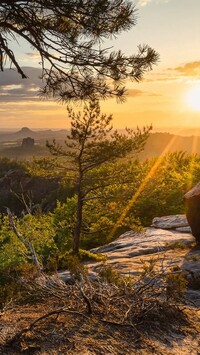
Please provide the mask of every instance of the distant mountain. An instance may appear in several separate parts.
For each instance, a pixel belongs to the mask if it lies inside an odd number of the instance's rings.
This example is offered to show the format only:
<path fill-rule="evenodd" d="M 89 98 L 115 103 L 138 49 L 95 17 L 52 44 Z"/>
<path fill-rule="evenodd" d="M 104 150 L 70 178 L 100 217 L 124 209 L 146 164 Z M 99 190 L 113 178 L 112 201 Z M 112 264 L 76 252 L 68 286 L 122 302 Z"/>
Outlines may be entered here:
<path fill-rule="evenodd" d="M 35 131 L 32 130 L 27 127 L 23 127 L 23 128 L 16 132 L 0 132 L 0 142 L 14 141 L 18 141 L 24 139 L 22 138 L 30 137 L 35 139 L 36 140 L 44 140 L 44 141 L 48 139 L 56 139 L 60 140 L 61 139 L 65 139 L 68 132 L 68 131 L 63 129 L 56 131 L 50 130 L 52 129 L 47 130 Z"/>
<path fill-rule="evenodd" d="M 24 153 L 20 151 L 21 144 L 23 139 L 29 137 L 34 138 L 35 143 L 33 155 L 38 155 L 47 154 L 46 150 L 39 150 L 39 146 L 44 149 L 46 145 L 46 141 L 49 140 L 50 142 L 54 139 L 61 144 L 63 144 L 66 138 L 69 133 L 66 129 L 62 129 L 57 131 L 50 130 L 34 131 L 27 127 L 23 127 L 23 128 L 16 132 L 8 133 L 10 132 L 0 132 L 0 155 L 9 155 L 16 156 Z M 181 151 L 185 152 L 189 154 L 200 154 L 200 136 L 182 136 L 164 132 L 157 132 L 155 133 L 151 133 L 145 147 L 144 151 L 138 154 L 138 157 L 143 160 L 148 158 L 157 157 L 164 153 L 168 153 L 176 151 Z"/>
<path fill-rule="evenodd" d="M 16 134 L 24 134 L 35 133 L 27 127 L 23 127 L 20 131 L 16 132 Z"/>
<path fill-rule="evenodd" d="M 23 127 L 22 129 L 14 133 L 12 133 L 12 137 L 14 138 L 15 137 L 18 139 L 22 138 L 21 139 L 28 137 L 35 138 L 36 134 L 37 133 L 31 130 L 27 127 Z"/>
<path fill-rule="evenodd" d="M 200 136 L 181 136 L 168 133 L 164 133 L 159 132 L 150 134 L 149 138 L 145 146 L 145 147 L 144 151 L 139 154 L 139 157 L 143 159 L 154 157 L 157 157 L 164 153 L 168 153 L 176 151 L 181 151 L 185 152 L 189 154 L 200 154 Z"/>

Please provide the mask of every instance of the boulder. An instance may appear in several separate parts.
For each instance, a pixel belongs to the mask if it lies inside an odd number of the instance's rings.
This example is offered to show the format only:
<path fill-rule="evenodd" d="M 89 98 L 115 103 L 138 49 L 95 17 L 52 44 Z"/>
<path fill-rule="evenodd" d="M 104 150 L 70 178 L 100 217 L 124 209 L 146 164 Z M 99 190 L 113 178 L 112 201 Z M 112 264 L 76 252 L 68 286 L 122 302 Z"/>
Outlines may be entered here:
<path fill-rule="evenodd" d="M 184 195 L 184 199 L 186 208 L 186 215 L 189 226 L 191 227 L 192 233 L 196 240 L 197 244 L 200 244 L 200 183 L 196 185 Z"/>
<path fill-rule="evenodd" d="M 89 261 L 85 263 L 89 272 L 89 279 L 96 280 L 98 273 L 104 265 L 110 265 L 120 272 L 121 275 L 137 277 L 143 274 L 145 268 L 155 262 L 155 266 L 154 270 L 163 273 L 169 273 L 174 272 L 174 270 L 182 271 L 186 276 L 188 281 L 188 288 L 186 294 L 187 299 L 193 304 L 200 306 L 200 256 L 198 247 L 193 247 L 195 240 L 192 234 L 180 232 L 173 230 L 167 230 L 156 228 L 147 228 L 142 232 L 128 231 L 120 236 L 114 241 L 106 245 L 89 250 L 93 253 L 103 253 L 107 258 L 106 262 L 93 262 Z M 59 276 L 64 282 L 69 282 L 70 278 L 69 272 L 64 271 L 60 271 Z"/>
<path fill-rule="evenodd" d="M 133 258 L 137 256 L 141 257 L 145 255 L 151 255 L 171 249 L 170 246 L 183 244 L 185 246 L 190 245 L 194 240 L 193 236 L 186 233 L 181 233 L 176 231 L 172 231 L 154 228 L 147 228 L 144 232 L 137 233 L 139 232 L 130 231 L 123 234 L 118 238 L 114 241 L 106 245 L 96 248 L 89 250 L 93 253 L 102 253 L 106 255 L 110 259 L 115 260 L 113 259 L 119 260 L 123 258 Z"/>
<path fill-rule="evenodd" d="M 182 214 L 177 214 L 179 215 L 172 215 L 161 217 L 155 217 L 152 222 L 152 227 L 156 228 L 167 229 L 172 229 L 183 228 L 187 227 L 187 229 L 182 230 L 185 232 L 190 232 L 190 229 L 188 229 L 188 222 L 186 216 Z M 181 229 L 180 231 L 182 231 Z"/>

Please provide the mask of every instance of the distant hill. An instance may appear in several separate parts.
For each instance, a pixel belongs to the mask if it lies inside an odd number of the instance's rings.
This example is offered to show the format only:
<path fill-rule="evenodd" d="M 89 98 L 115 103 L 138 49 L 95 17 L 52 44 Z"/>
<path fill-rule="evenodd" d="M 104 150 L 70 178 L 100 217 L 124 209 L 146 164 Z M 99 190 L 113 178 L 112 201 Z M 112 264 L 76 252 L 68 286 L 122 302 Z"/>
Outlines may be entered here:
<path fill-rule="evenodd" d="M 23 127 L 22 129 L 16 132 L 0 132 L 0 142 L 17 141 L 24 139 L 22 138 L 30 137 L 35 139 L 36 140 L 40 140 L 45 141 L 48 139 L 56 139 L 60 140 L 61 139 L 65 139 L 68 132 L 67 130 L 63 129 L 56 131 L 50 130 L 52 129 L 47 130 L 35 131 L 31 130 L 27 127 Z"/>
<path fill-rule="evenodd" d="M 49 155 L 48 149 L 46 147 L 46 140 L 52 141 L 54 139 L 61 144 L 63 144 L 69 132 L 65 129 L 54 131 L 50 129 L 49 130 L 35 131 L 32 130 L 27 127 L 23 127 L 23 128 L 16 132 L 4 132 L 0 132 L 0 156 L 5 156 L 22 158 L 26 155 L 31 156 L 31 154 L 35 156 L 44 156 Z M 151 133 L 145 147 L 144 151 L 138 154 L 138 157 L 143 160 L 148 158 L 160 156 L 163 153 L 178 151 L 183 151 L 189 154 L 195 153 L 200 154 L 200 136 L 195 135 L 193 136 L 187 136 L 177 135 L 165 132 L 157 132 L 155 133 Z M 26 137 L 30 137 L 35 140 L 35 144 L 33 148 L 26 152 L 21 146 L 23 138 L 28 138 Z"/>
<path fill-rule="evenodd" d="M 50 152 L 46 147 L 46 140 L 52 141 L 54 139 L 60 143 L 64 142 L 66 138 L 68 131 L 63 129 L 56 131 L 51 130 L 33 131 L 27 127 L 23 127 L 23 128 L 16 132 L 0 132 L 0 157 L 8 157 L 14 159 L 30 159 L 34 156 L 35 157 L 39 157 L 50 156 Z M 22 143 L 23 139 L 28 137 L 33 138 L 35 143 L 34 146 L 26 148 L 22 147 Z"/>
<path fill-rule="evenodd" d="M 185 152 L 189 154 L 200 154 L 200 136 L 181 136 L 168 133 L 164 133 L 159 132 L 150 134 L 149 138 L 145 146 L 145 147 L 144 151 L 139 154 L 139 157 L 143 159 L 160 156 L 163 153 L 168 153 L 176 151 L 181 151 Z"/>

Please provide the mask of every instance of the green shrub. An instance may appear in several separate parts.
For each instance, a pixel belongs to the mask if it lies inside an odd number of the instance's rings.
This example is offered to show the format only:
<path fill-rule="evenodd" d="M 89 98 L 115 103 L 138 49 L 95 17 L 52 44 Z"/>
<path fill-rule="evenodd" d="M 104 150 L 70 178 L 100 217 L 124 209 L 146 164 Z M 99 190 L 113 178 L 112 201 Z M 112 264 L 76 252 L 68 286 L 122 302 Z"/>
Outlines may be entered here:
<path fill-rule="evenodd" d="M 14 265 L 16 264 L 11 265 L 0 272 L 0 307 L 3 308 L 3 306 L 11 301 L 11 300 L 16 301 L 22 300 L 26 292 L 25 288 L 25 284 L 33 280 L 37 277 L 39 276 L 37 268 L 32 264 L 26 263 L 21 263 L 17 265 Z"/>
<path fill-rule="evenodd" d="M 185 293 L 188 282 L 186 278 L 186 275 L 182 272 L 177 272 L 175 273 L 171 273 L 166 276 L 166 294 L 168 298 L 168 299 L 172 299 L 177 300 L 183 297 L 184 293 Z"/>
<path fill-rule="evenodd" d="M 114 284 L 120 287 L 120 286 L 124 285 L 124 278 L 120 273 L 119 271 L 115 269 L 110 265 L 104 265 L 100 270 L 98 274 L 99 277 L 101 281 L 106 282 L 110 284 Z"/>
<path fill-rule="evenodd" d="M 63 257 L 59 258 L 59 264 L 60 268 L 67 269 L 75 279 L 78 278 L 79 280 L 80 275 L 87 277 L 87 270 L 81 261 L 79 257 L 80 256 L 74 255 L 70 252 L 67 252 Z"/>
<path fill-rule="evenodd" d="M 82 262 L 87 261 L 94 261 L 99 262 L 108 260 L 107 259 L 107 257 L 105 255 L 101 254 L 92 253 L 87 250 L 81 249 L 79 251 L 79 257 Z"/>
<path fill-rule="evenodd" d="M 66 203 L 57 202 L 57 206 L 53 214 L 53 223 L 55 230 L 56 235 L 55 236 L 55 240 L 54 238 L 57 247 L 60 253 L 63 253 L 72 249 L 73 241 L 73 233 L 75 222 L 75 215 L 77 199 L 76 197 L 71 197 L 73 198 L 67 198 Z"/>
<path fill-rule="evenodd" d="M 18 233 L 28 242 L 34 247 L 37 256 L 39 260 L 44 267 L 45 268 L 50 258 L 57 255 L 58 250 L 56 245 L 54 239 L 55 232 L 52 223 L 52 217 L 50 213 L 45 215 L 41 215 L 35 216 L 31 215 L 27 215 L 22 219 L 20 219 L 13 217 Z M 0 272 L 9 269 L 17 268 L 24 264 L 31 263 L 31 256 L 30 251 L 19 239 L 15 234 L 12 228 L 10 227 L 9 222 L 7 217 L 4 217 L 1 222 L 0 235 L 0 246 L 1 250 L 0 257 Z"/>
<path fill-rule="evenodd" d="M 171 249 L 174 250 L 178 249 L 183 250 L 187 249 L 192 245 L 190 244 L 179 241 L 176 241 L 171 243 L 166 243 L 165 247 L 166 245 L 166 247 Z"/>

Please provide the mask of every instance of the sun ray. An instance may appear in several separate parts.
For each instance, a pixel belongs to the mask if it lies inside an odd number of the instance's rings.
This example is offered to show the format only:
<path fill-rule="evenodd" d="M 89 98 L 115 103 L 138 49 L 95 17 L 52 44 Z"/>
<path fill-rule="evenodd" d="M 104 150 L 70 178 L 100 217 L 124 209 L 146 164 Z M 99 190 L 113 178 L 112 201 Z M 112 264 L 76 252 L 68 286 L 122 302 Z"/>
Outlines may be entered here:
<path fill-rule="evenodd" d="M 118 227 L 126 216 L 127 214 L 138 198 L 143 191 L 145 187 L 149 181 L 154 175 L 159 167 L 162 163 L 166 155 L 169 151 L 169 150 L 173 145 L 177 138 L 177 136 L 173 136 L 172 138 L 163 151 L 152 167 L 151 169 L 142 182 L 138 189 L 135 193 L 130 200 L 122 213 L 116 223 L 109 235 L 110 238 L 112 238 L 116 231 Z"/>
<path fill-rule="evenodd" d="M 197 152 L 198 136 L 193 136 L 192 146 L 191 153 L 191 160 L 189 166 L 189 176 L 187 184 L 187 191 L 188 191 L 192 188 L 193 182 L 194 165 L 195 163 L 195 155 Z"/>

